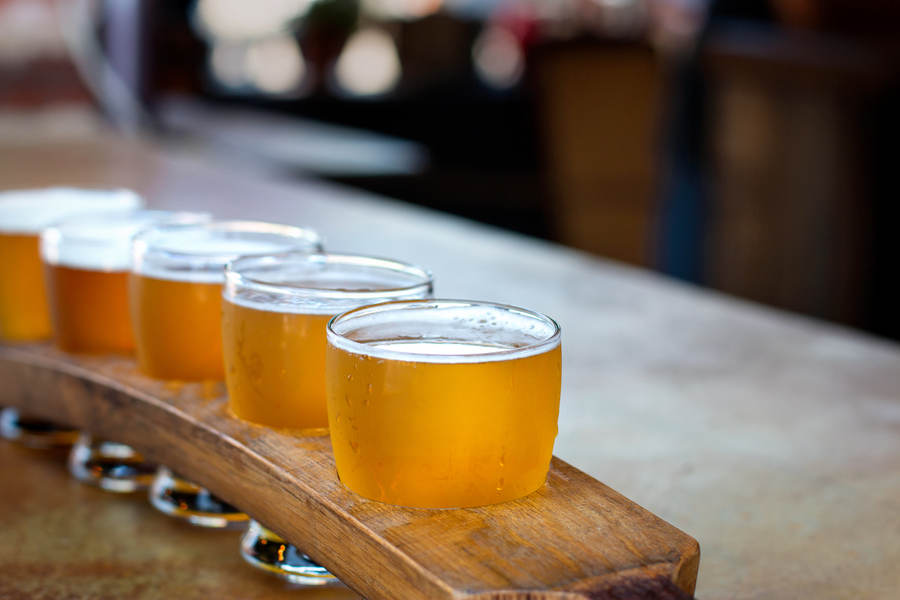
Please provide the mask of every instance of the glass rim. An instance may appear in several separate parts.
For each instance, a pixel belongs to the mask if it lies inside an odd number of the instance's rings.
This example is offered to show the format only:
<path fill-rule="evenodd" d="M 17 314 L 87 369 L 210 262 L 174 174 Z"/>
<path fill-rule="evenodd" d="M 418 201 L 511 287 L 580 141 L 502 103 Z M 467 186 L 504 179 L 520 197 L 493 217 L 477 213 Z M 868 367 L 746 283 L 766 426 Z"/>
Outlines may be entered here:
<path fill-rule="evenodd" d="M 557 321 L 548 315 L 532 310 L 513 305 L 495 302 L 464 299 L 437 298 L 431 299 L 400 300 L 359 307 L 337 314 L 328 321 L 326 328 L 327 341 L 331 343 L 333 338 L 340 341 L 335 346 L 364 355 L 409 362 L 437 362 L 446 364 L 491 362 L 535 355 L 555 348 L 561 344 L 561 329 Z M 407 310 L 417 305 L 422 308 L 435 308 L 444 307 L 467 308 L 487 307 L 516 314 L 543 322 L 552 328 L 552 333 L 544 339 L 522 346 L 475 354 L 443 354 L 419 353 L 380 349 L 375 353 L 369 344 L 353 340 L 334 330 L 335 325 L 360 313 L 370 313 Z"/>
<path fill-rule="evenodd" d="M 116 243 L 117 237 L 102 237 L 66 230 L 70 227 L 97 225 L 104 225 L 107 220 L 113 225 L 131 220 L 141 215 L 147 216 L 158 215 L 163 218 L 157 222 L 149 221 L 126 238 L 133 239 L 147 229 L 163 225 L 193 225 L 208 222 L 212 217 L 210 213 L 199 211 L 182 211 L 159 209 L 138 208 L 133 210 L 121 211 L 101 211 L 80 213 L 69 218 L 65 218 L 50 225 L 41 231 L 41 237 L 57 243 L 62 240 L 87 245 L 108 246 Z M 193 219 L 197 221 L 182 221 L 179 219 Z"/>
<path fill-rule="evenodd" d="M 131 269 L 132 255 L 132 239 L 146 228 L 166 224 L 192 224 L 208 222 L 212 219 L 210 213 L 138 208 L 133 210 L 99 211 L 81 213 L 62 220 L 44 229 L 39 237 L 39 252 L 41 261 L 48 265 L 95 271 L 127 271 Z"/>
<path fill-rule="evenodd" d="M 411 263 L 375 256 L 345 253 L 288 251 L 280 253 L 242 256 L 229 262 L 225 268 L 225 280 L 227 284 L 223 289 L 223 296 L 232 285 L 238 285 L 246 289 L 268 293 L 281 297 L 308 297 L 341 300 L 364 300 L 405 296 L 416 292 L 429 290 L 433 284 L 434 279 L 430 270 Z M 374 290 L 362 290 L 354 291 L 284 285 L 259 279 L 243 274 L 240 270 L 268 264 L 277 264 L 287 260 L 302 262 L 317 262 L 367 267 L 383 271 L 408 274 L 419 277 L 419 281 L 407 286 L 393 287 L 385 287 Z"/>
<path fill-rule="evenodd" d="M 153 225 L 139 232 L 133 239 L 133 246 L 135 250 L 142 248 L 144 252 L 154 254 L 170 260 L 182 260 L 189 261 L 201 259 L 220 262 L 224 265 L 238 257 L 259 256 L 272 253 L 271 251 L 242 253 L 215 251 L 192 251 L 178 250 L 163 246 L 154 245 L 151 236 L 166 232 L 174 232 L 195 229 L 199 231 L 230 233 L 264 234 L 308 242 L 312 251 L 322 249 L 323 238 L 313 228 L 253 220 L 214 220 L 202 223 Z"/>

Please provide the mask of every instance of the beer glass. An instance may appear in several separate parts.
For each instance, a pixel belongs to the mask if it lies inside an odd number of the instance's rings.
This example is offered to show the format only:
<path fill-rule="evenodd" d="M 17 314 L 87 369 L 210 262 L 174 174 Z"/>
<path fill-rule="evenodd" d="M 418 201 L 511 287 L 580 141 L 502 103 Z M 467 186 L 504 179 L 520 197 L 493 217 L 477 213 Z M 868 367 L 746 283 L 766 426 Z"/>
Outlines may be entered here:
<path fill-rule="evenodd" d="M 0 340 L 7 343 L 32 342 L 48 339 L 52 333 L 39 248 L 39 237 L 43 229 L 68 217 L 87 212 L 134 210 L 142 205 L 142 199 L 132 191 L 112 189 L 46 188 L 0 192 Z M 44 420 L 30 418 L 14 408 L 5 408 L 0 415 L 0 435 L 34 447 L 47 447 L 73 444 L 78 432 L 59 428 Z"/>
<path fill-rule="evenodd" d="M 320 237 L 310 229 L 250 221 L 219 221 L 204 224 L 156 226 L 143 231 L 135 238 L 132 248 L 132 272 L 129 278 L 129 298 L 134 329 L 138 367 L 145 374 L 153 378 L 186 382 L 220 381 L 224 379 L 221 318 L 224 268 L 227 263 L 243 255 L 268 254 L 289 251 L 321 251 Z M 247 520 L 246 515 L 211 494 L 205 489 L 179 477 L 166 468 L 161 467 L 150 489 L 150 500 L 158 510 L 197 525 L 209 527 L 240 527 Z"/>
<path fill-rule="evenodd" d="M 210 215 L 199 213 L 181 213 L 153 210 L 93 213 L 68 219 L 43 231 L 40 241 L 41 256 L 44 264 L 46 285 L 55 344 L 65 352 L 75 353 L 131 355 L 135 349 L 127 296 L 131 257 L 131 240 L 139 230 L 157 223 L 186 223 L 208 221 Z M 156 467 L 144 461 L 141 455 L 127 445 L 109 440 L 95 439 L 83 431 L 69 454 L 69 470 L 76 479 L 114 492 L 131 492 L 148 487 Z"/>
<path fill-rule="evenodd" d="M 269 427 L 292 430 L 299 435 L 325 434 L 327 430 L 325 368 L 326 324 L 333 315 L 356 307 L 394 300 L 428 298 L 432 292 L 432 278 L 429 272 L 419 267 L 391 260 L 355 255 L 290 253 L 280 255 L 240 258 L 226 268 L 222 321 L 223 343 L 230 411 L 239 418 Z M 296 583 L 314 585 L 335 581 L 330 574 L 285 540 L 253 520 L 242 540 L 241 553 L 249 563 Z"/>
<path fill-rule="evenodd" d="M 347 488 L 368 499 L 404 506 L 432 508 L 473 507 L 519 498 L 537 490 L 545 482 L 557 429 L 561 374 L 560 329 L 554 321 L 544 315 L 516 307 L 484 302 L 449 300 L 390 302 L 352 310 L 332 318 L 327 329 L 326 381 L 330 432 L 338 476 Z"/>

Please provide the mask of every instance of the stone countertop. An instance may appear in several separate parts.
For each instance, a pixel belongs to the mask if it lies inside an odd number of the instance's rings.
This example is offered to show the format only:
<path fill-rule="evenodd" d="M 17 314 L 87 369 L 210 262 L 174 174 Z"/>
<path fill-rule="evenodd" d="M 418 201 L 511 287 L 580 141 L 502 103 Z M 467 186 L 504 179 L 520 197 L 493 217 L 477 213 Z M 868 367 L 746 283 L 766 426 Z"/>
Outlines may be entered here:
<path fill-rule="evenodd" d="M 556 454 L 696 537 L 703 548 L 697 592 L 698 598 L 886 598 L 900 587 L 900 346 L 859 333 L 729 298 L 545 242 L 324 183 L 292 179 L 237 162 L 225 164 L 188 149 L 100 136 L 86 139 L 0 144 L 0 188 L 52 185 L 121 185 L 140 189 L 153 207 L 208 210 L 219 216 L 253 218 L 312 226 L 324 234 L 328 249 L 395 257 L 428 266 L 435 274 L 437 296 L 502 301 L 538 310 L 557 318 L 563 329 L 563 391 Z M 61 481 L 84 520 L 103 521 L 117 499 Z M 15 516 L 28 505 L 11 498 L 10 474 L 3 469 L 4 536 L 25 535 L 29 521 Z M 44 562 L 29 544 L 14 570 L 38 582 Z M 238 591 L 237 570 L 222 565 L 219 591 Z M 239 574 L 264 586 L 252 571 L 241 568 Z M 10 578 L 7 560 L 0 561 L 0 574 Z M 153 537 L 143 543 L 166 545 L 166 539 Z M 62 573 L 75 586 L 81 575 Z M 49 529 L 42 543 L 54 544 Z"/>
<path fill-rule="evenodd" d="M 152 509 L 144 494 L 116 495 L 78 483 L 67 474 L 64 452 L 28 450 L 10 442 L 0 441 L 0 597 L 9 600 L 114 599 L 144 599 L 159 598 L 200 599 L 229 598 L 279 600 L 351 600 L 360 598 L 346 588 L 299 590 L 247 565 L 239 555 L 240 532 L 199 529 L 170 518 Z"/>

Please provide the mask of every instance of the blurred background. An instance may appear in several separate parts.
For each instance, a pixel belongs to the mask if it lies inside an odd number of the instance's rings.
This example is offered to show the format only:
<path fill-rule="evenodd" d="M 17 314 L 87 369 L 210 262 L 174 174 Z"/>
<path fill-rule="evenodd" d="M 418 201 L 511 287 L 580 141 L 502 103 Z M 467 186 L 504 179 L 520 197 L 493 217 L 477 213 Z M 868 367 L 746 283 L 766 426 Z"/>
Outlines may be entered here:
<path fill-rule="evenodd" d="M 196 148 L 222 158 L 300 178 L 318 177 L 543 238 L 734 295 L 900 339 L 898 268 L 898 171 L 893 152 L 900 139 L 900 2 L 889 0 L 261 0 L 0 0 L 0 143 L 51 133 L 70 137 L 105 128 Z"/>

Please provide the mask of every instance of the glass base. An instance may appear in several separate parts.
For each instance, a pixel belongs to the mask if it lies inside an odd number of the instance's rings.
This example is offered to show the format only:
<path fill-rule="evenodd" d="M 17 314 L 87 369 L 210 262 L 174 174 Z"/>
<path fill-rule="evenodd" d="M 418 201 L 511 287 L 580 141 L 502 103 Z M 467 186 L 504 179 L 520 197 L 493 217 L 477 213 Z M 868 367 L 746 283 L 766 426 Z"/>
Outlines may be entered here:
<path fill-rule="evenodd" d="M 82 433 L 70 452 L 68 462 L 69 470 L 74 478 L 84 483 L 97 486 L 107 491 L 122 493 L 128 493 L 149 489 L 158 467 L 145 461 L 142 456 L 129 446 L 116 442 L 94 439 L 88 434 Z"/>
<path fill-rule="evenodd" d="M 241 541 L 241 554 L 245 561 L 255 567 L 276 575 L 293 584 L 307 586 L 319 586 L 340 584 L 339 580 L 325 569 L 313 561 L 296 547 L 252 519 Z"/>
<path fill-rule="evenodd" d="M 38 449 L 45 449 L 69 446 L 75 443 L 79 433 L 75 430 L 61 428 L 57 425 L 48 421 L 23 417 L 16 408 L 7 407 L 0 411 L 0 436 L 8 440 L 18 442 L 28 447 Z"/>
<path fill-rule="evenodd" d="M 248 516 L 229 504 L 211 494 L 208 490 L 176 476 L 167 467 L 159 467 L 150 488 L 149 497 L 151 504 L 158 510 L 168 515 L 184 520 L 193 525 L 210 528 L 231 529 L 240 529 L 246 526 Z"/>

